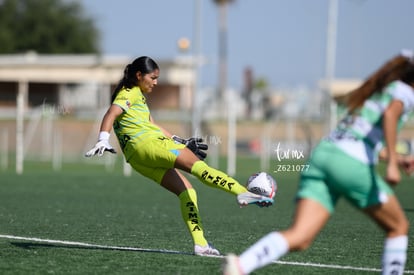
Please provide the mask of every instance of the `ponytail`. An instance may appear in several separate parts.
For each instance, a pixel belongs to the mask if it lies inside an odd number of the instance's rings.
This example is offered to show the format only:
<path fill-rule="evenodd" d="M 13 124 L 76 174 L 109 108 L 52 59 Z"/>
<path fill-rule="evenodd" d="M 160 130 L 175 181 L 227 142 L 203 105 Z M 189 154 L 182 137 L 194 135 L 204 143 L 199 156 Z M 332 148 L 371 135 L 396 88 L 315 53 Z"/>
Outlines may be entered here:
<path fill-rule="evenodd" d="M 348 109 L 349 113 L 355 112 L 358 108 L 362 106 L 366 99 L 370 97 L 373 93 L 381 93 L 384 87 L 388 85 L 391 82 L 399 79 L 403 80 L 407 73 L 409 69 L 413 70 L 413 65 L 410 58 L 404 55 L 398 55 L 387 62 L 375 72 L 359 87 L 348 94 L 345 99 L 345 103 Z"/>
<path fill-rule="evenodd" d="M 115 99 L 120 90 L 124 87 L 127 88 L 131 88 L 134 86 L 129 79 L 129 73 L 131 65 L 132 64 L 128 64 L 125 68 L 123 77 L 118 83 L 113 93 L 111 98 L 111 102 L 113 102 Z"/>

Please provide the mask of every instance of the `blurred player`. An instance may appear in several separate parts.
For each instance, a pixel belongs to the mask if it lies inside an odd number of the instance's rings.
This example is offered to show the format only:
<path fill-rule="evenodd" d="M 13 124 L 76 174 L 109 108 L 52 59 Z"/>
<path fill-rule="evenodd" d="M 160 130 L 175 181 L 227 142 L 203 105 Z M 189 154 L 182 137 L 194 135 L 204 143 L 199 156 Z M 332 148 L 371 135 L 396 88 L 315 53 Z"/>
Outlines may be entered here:
<path fill-rule="evenodd" d="M 159 75 L 159 68 L 155 61 L 148 57 L 143 56 L 136 59 L 124 69 L 124 78 L 119 82 L 112 96 L 112 103 L 104 116 L 101 124 L 98 142 L 92 149 L 85 154 L 88 157 L 95 155 L 101 156 L 105 151 L 116 153 L 109 143 L 110 130 L 113 128 L 123 152 L 127 161 L 136 171 L 158 183 L 164 188 L 177 195 L 180 201 L 181 213 L 194 242 L 194 254 L 199 255 L 220 255 L 219 251 L 209 244 L 205 238 L 197 203 L 197 194 L 190 183 L 178 169 L 192 174 L 205 184 L 228 192 L 237 196 L 239 205 L 256 204 L 263 207 L 273 204 L 273 199 L 248 192 L 245 187 L 241 185 L 234 179 L 222 172 L 208 166 L 203 160 L 206 156 L 207 145 L 202 143 L 201 139 L 194 138 L 184 139 L 172 135 L 165 129 L 154 123 L 146 103 L 145 94 L 151 92 L 157 83 Z"/>
<path fill-rule="evenodd" d="M 224 259 L 223 270 L 225 275 L 248 274 L 257 269 L 267 265 L 291 251 L 302 250 L 308 248 L 334 212 L 335 205 L 340 197 L 344 197 L 354 206 L 364 212 L 386 232 L 382 260 L 382 274 L 396 275 L 403 274 L 406 259 L 409 223 L 390 185 L 396 185 L 401 179 L 399 168 L 410 174 L 414 169 L 414 162 L 412 157 L 401 156 L 396 153 L 397 133 L 414 108 L 414 60 L 412 52 L 403 52 L 382 66 L 358 88 L 350 93 L 346 100 L 348 114 L 328 137 L 322 140 L 314 150 L 309 160 L 310 169 L 302 173 L 297 198 L 296 213 L 291 226 L 285 231 L 269 233 L 258 241 L 239 256 L 231 254 Z M 374 171 L 378 159 L 387 161 L 385 181 Z"/>

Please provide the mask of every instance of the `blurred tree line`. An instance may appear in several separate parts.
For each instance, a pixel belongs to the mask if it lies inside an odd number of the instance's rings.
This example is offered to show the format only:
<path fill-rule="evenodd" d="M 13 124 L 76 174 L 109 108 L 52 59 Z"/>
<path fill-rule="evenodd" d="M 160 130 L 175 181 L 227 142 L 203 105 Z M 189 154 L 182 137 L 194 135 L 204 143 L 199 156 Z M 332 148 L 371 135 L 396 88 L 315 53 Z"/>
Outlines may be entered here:
<path fill-rule="evenodd" d="M 99 31 L 94 24 L 93 18 L 87 16 L 82 6 L 80 1 L 50 0 L 0 0 L 0 54 L 7 54 L 22 53 L 30 51 L 46 54 L 63 54 L 70 53 L 74 54 L 89 53 L 100 53 L 99 44 Z"/>

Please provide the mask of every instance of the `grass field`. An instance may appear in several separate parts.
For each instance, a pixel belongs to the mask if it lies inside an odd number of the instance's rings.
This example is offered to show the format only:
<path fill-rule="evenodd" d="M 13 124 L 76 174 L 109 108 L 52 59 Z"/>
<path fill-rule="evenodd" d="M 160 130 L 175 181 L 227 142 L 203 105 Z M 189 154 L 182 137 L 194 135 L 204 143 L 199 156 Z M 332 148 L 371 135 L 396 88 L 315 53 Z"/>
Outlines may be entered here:
<path fill-rule="evenodd" d="M 182 221 L 177 198 L 134 172 L 130 177 L 122 176 L 120 164 L 113 172 L 107 172 L 103 166 L 82 164 L 65 164 L 60 172 L 51 172 L 49 164 L 26 163 L 24 175 L 17 175 L 12 171 L 1 171 L 0 185 L 0 274 L 220 274 L 221 258 L 198 257 L 191 255 L 193 248 L 192 242 Z M 255 274 L 378 274 L 384 234 L 372 222 L 341 200 L 335 214 L 309 251 L 289 254 L 278 262 L 259 270 Z M 278 182 L 279 189 L 274 207 L 264 208 L 252 206 L 240 209 L 231 195 L 205 186 L 190 178 L 198 192 L 200 209 L 207 237 L 222 253 L 234 252 L 239 253 L 272 229 L 282 229 L 289 225 L 294 206 L 293 199 L 297 184 L 297 172 L 272 173 Z M 413 178 L 406 178 L 396 189 L 409 220 L 414 224 L 414 189 Z M 246 158 L 238 161 L 238 180 L 245 182 L 249 175 L 259 170 L 259 160 Z M 414 234 L 411 232 L 406 269 L 408 274 L 414 274 Z"/>

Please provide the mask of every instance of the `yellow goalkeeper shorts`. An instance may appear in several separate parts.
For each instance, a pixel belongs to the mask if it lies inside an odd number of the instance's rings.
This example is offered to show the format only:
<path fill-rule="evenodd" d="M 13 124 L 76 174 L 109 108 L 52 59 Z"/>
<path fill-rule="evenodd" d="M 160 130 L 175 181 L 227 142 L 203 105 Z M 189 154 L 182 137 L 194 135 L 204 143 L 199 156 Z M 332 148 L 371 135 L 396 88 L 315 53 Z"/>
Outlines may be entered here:
<path fill-rule="evenodd" d="M 164 136 L 160 136 L 136 143 L 130 141 L 126 146 L 131 147 L 127 149 L 134 152 L 127 161 L 135 170 L 144 176 L 149 178 L 160 184 L 166 172 L 166 171 L 174 167 L 175 162 L 179 154 L 181 149 L 185 148 L 185 144 L 178 144 L 173 140 Z"/>

